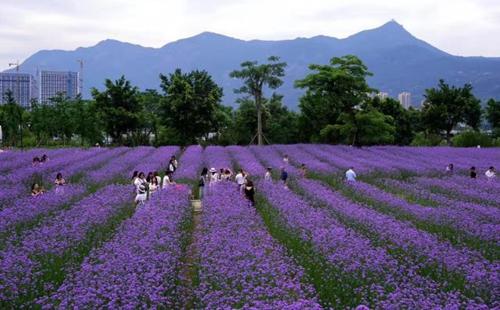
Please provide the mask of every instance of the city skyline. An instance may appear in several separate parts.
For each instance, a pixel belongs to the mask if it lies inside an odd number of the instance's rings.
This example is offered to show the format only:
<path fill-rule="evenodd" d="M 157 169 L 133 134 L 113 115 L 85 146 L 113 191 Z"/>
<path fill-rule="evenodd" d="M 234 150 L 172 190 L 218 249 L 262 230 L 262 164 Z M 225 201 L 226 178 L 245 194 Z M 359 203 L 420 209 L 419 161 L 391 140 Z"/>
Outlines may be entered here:
<path fill-rule="evenodd" d="M 29 107 L 33 99 L 39 103 L 46 104 L 50 104 L 52 99 L 61 93 L 70 99 L 75 99 L 80 92 L 80 85 L 79 72 L 65 71 L 48 71 L 42 70 L 35 76 L 28 73 L 0 72 L 0 105 L 5 103 L 5 95 L 10 90 L 14 99 L 17 103 L 24 107 Z"/>
<path fill-rule="evenodd" d="M 426 0 L 395 3 L 388 1 L 373 3 L 363 0 L 351 1 L 347 3 L 313 0 L 305 4 L 301 1 L 237 1 L 219 0 L 208 3 L 198 0 L 176 1 L 163 1 L 153 0 L 140 2 L 111 0 L 82 2 L 53 0 L 44 2 L 28 0 L 21 3 L 3 3 L 0 12 L 0 44 L 4 47 L 0 53 L 0 70 L 8 69 L 8 63 L 17 60 L 22 61 L 39 50 L 48 49 L 72 50 L 78 47 L 91 46 L 104 39 L 110 38 L 146 46 L 155 47 L 205 31 L 212 31 L 244 40 L 255 39 L 275 40 L 322 35 L 343 38 L 365 29 L 373 28 L 390 19 L 395 19 L 416 36 L 451 54 L 466 56 L 500 56 L 500 46 L 490 38 L 500 36 L 500 2 L 491 0 L 467 0 L 434 2 Z M 56 33 L 58 40 L 53 40 Z"/>

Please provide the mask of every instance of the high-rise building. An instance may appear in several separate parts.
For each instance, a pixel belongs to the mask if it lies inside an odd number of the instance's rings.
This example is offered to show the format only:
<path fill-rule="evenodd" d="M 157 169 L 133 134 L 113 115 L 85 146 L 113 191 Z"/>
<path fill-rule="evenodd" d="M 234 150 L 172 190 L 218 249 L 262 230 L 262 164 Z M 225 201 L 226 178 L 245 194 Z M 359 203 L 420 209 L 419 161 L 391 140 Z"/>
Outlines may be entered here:
<path fill-rule="evenodd" d="M 71 99 L 74 99 L 80 93 L 79 86 L 79 72 L 63 71 L 41 71 L 39 78 L 39 103 L 50 103 L 50 99 L 57 96 L 58 94 L 62 94 Z"/>
<path fill-rule="evenodd" d="M 29 107 L 32 99 L 36 99 L 36 90 L 37 86 L 34 78 L 31 74 L 23 73 L 18 73 L 11 72 L 7 73 L 0 73 L 0 104 L 5 104 L 5 94 L 10 90 L 16 102 L 22 106 Z"/>
<path fill-rule="evenodd" d="M 399 94 L 398 97 L 400 104 L 406 109 L 407 109 L 412 106 L 411 97 L 411 93 L 407 92 L 403 92 Z"/>

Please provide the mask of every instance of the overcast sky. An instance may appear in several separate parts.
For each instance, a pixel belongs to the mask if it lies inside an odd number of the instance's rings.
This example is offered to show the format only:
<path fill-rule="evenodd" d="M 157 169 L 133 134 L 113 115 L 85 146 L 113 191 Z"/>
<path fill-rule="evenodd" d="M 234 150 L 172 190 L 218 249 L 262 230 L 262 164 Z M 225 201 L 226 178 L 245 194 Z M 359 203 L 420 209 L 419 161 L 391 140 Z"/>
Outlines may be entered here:
<path fill-rule="evenodd" d="M 5 69 L 10 61 L 22 61 L 40 49 L 74 49 L 81 46 L 91 46 L 104 39 L 111 38 L 152 47 L 159 47 L 169 42 L 205 31 L 211 31 L 243 39 L 285 39 L 314 36 L 320 34 L 342 38 L 363 30 L 377 27 L 394 18 L 411 33 L 445 51 L 456 55 L 493 56 L 500 57 L 500 0 L 343 0 L 127 0 L 0 0 L 0 69 Z"/>

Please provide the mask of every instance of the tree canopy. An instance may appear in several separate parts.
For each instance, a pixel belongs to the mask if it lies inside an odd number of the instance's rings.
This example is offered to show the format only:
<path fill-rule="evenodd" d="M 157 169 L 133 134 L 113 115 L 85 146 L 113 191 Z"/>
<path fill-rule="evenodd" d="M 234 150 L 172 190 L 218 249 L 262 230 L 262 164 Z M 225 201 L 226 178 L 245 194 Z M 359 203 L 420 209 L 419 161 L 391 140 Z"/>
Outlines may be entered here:
<path fill-rule="evenodd" d="M 426 101 L 423 106 L 422 111 L 422 119 L 427 128 L 437 133 L 444 132 L 446 141 L 451 145 L 452 131 L 459 123 L 463 123 L 475 129 L 479 128 L 481 117 L 481 110 L 480 101 L 472 93 L 473 89 L 471 85 L 467 84 L 462 87 L 449 86 L 444 80 L 440 80 L 437 88 L 427 89 L 425 95 Z"/>
<path fill-rule="evenodd" d="M 241 70 L 236 70 L 230 73 L 230 77 L 240 79 L 243 81 L 243 86 L 235 90 L 235 93 L 244 94 L 253 97 L 256 109 L 257 119 L 257 140 L 259 145 L 263 145 L 263 135 L 262 106 L 265 102 L 264 89 L 266 87 L 273 90 L 279 88 L 283 83 L 282 78 L 285 74 L 285 68 L 287 64 L 284 62 L 280 62 L 280 58 L 276 56 L 270 56 L 267 63 L 259 65 L 257 61 L 248 61 L 241 63 Z"/>

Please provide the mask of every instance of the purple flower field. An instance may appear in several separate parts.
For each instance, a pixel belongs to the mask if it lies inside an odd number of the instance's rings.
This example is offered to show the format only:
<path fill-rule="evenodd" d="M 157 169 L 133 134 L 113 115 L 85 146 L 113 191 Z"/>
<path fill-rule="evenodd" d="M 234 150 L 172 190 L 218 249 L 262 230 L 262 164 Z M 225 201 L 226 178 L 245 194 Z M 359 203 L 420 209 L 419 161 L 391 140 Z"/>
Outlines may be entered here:
<path fill-rule="evenodd" d="M 314 144 L 245 146 L 98 148 L 10 150 L 0 155 L 0 289 L 0 308 L 83 309 L 438 309 L 500 309 L 500 177 L 488 179 L 484 173 L 491 165 L 500 169 L 500 149 L 490 148 L 407 147 L 385 146 L 361 148 Z M 254 183 L 256 204 L 252 206 L 232 180 L 219 182 L 204 190 L 201 213 L 194 211 L 190 202 L 198 193 L 198 178 L 203 167 L 243 169 Z M 134 204 L 135 191 L 130 178 L 133 171 L 165 173 L 171 155 L 176 155 L 179 165 L 174 177 L 178 184 L 150 194 L 145 204 Z M 345 182 L 345 171 L 352 166 L 358 176 L 356 182 Z M 45 188 L 44 194 L 32 198 L 31 185 L 36 182 Z M 60 172 L 68 183 L 61 187 L 54 186 L 54 178 Z M 32 158 L 46 153 L 49 161 L 33 166 Z M 280 180 L 280 168 L 285 168 L 289 175 L 286 187 Z M 477 167 L 477 179 L 468 177 L 471 166 Z M 264 180 L 267 166 L 272 168 L 272 180 Z M 451 162 L 455 168 L 452 173 L 444 170 Z"/>

